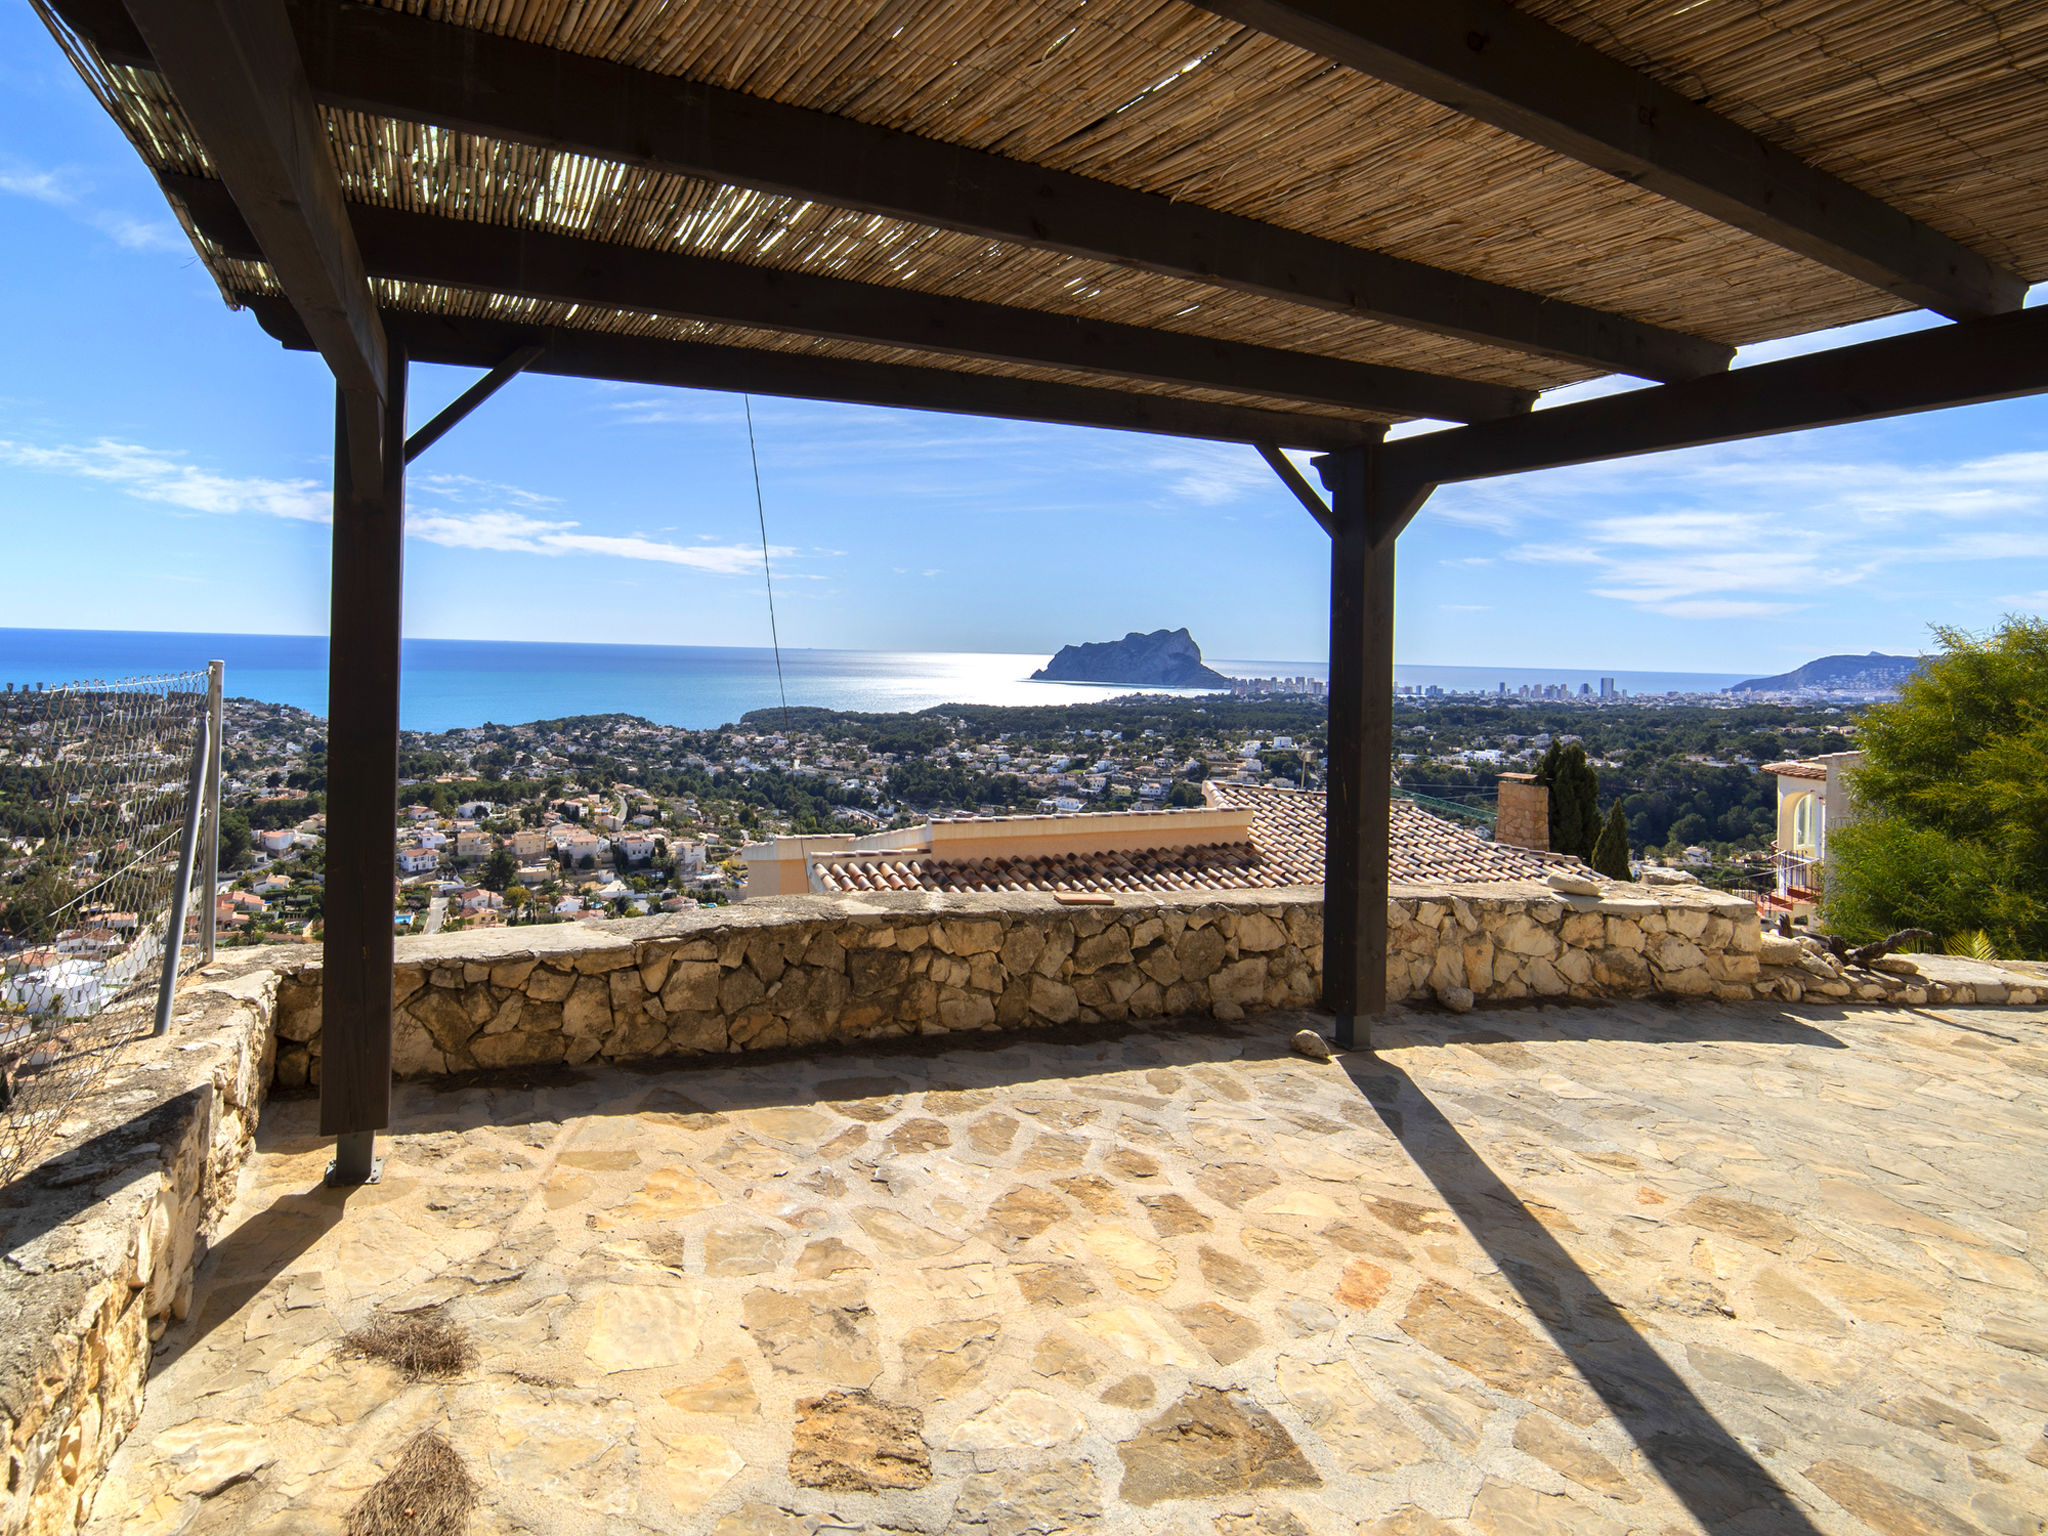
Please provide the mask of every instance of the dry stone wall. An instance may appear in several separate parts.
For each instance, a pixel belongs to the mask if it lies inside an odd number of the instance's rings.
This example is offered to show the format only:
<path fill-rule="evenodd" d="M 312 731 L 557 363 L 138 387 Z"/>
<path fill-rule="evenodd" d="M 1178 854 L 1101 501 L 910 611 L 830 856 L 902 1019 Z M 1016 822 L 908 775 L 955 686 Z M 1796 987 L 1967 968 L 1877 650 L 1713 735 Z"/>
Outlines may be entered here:
<path fill-rule="evenodd" d="M 1209 1013 L 1222 1018 L 1311 1003 L 1320 989 L 1321 893 L 1313 889 L 1191 901 L 1126 896 L 1111 907 L 1064 907 L 1048 897 L 795 898 L 679 917 L 400 941 L 396 1066 L 404 1074 L 820 1044 L 848 1039 Z M 193 1276 L 248 1150 L 268 1085 L 301 1085 L 319 1078 L 319 966 L 296 951 L 265 951 L 222 962 L 181 992 L 173 1037 L 130 1047 L 97 1109 L 40 1168 L 0 1190 L 0 1441 L 7 1453 L 0 1536 L 75 1531 L 108 1460 L 139 1414 L 152 1341 L 190 1305 Z M 1397 888 L 1390 900 L 1389 998 L 1464 1008 L 1479 1002 L 1662 996 L 2027 1005 L 2048 994 L 2048 965 L 1996 966 L 1948 957 L 1893 957 L 1868 967 L 1845 966 L 1816 941 L 1763 935 L 1750 902 L 1690 887 L 1611 886 L 1580 896 L 1535 885 Z"/>
<path fill-rule="evenodd" d="M 1477 1002 L 1540 998 L 1597 999 L 1653 995 L 1748 1000 L 1756 996 L 1762 930 L 1753 901 L 1692 886 L 1657 888 L 1615 885 L 1598 895 L 1528 894 L 1529 886 L 1447 887 L 1440 893 L 1390 900 L 1389 996 L 1400 1000 L 1430 995 L 1455 1010 L 1470 1008 Z"/>
<path fill-rule="evenodd" d="M 1321 990 L 1321 891 L 1313 888 L 1191 900 L 1129 895 L 1106 907 L 1061 905 L 1049 896 L 781 898 L 673 918 L 515 929 L 399 941 L 394 1062 L 402 1075 L 804 1046 L 834 1041 L 1207 1014 L 1230 1020 L 1258 1010 L 1312 1006 Z M 1761 933 L 1749 901 L 1693 888 L 1616 887 L 1600 896 L 1568 896 L 1536 884 L 1398 888 L 1390 901 L 1389 998 L 1466 1008 L 1480 1002 L 1536 998 L 1755 997 Z M 277 1080 L 288 1087 L 319 1081 L 318 966 L 287 976 L 280 998 Z"/>
<path fill-rule="evenodd" d="M 1252 1010 L 1309 1005 L 1320 986 L 1320 902 L 1305 894 L 1257 893 L 1228 903 L 1142 903 L 1070 908 L 1044 898 L 780 899 L 678 918 L 526 929 L 400 942 L 395 987 L 394 1065 L 406 1076 L 524 1065 L 805 1046 L 831 1041 L 1206 1014 L 1232 1020 Z M 319 1080 L 318 971 L 310 969 L 288 979 L 281 1000 L 278 1078 L 287 1085 Z"/>
<path fill-rule="evenodd" d="M 181 992 L 170 1039 L 138 1041 L 126 1050 L 83 1125 L 73 1126 L 41 1165 L 0 1189 L 0 1436 L 7 1462 L 0 1490 L 0 1536 L 68 1536 L 81 1522 L 100 1474 L 139 1414 L 154 1341 L 173 1317 L 184 1318 L 209 1235 L 230 1202 L 272 1071 L 272 1010 L 278 975 L 254 954 L 239 965 L 222 965 Z"/>

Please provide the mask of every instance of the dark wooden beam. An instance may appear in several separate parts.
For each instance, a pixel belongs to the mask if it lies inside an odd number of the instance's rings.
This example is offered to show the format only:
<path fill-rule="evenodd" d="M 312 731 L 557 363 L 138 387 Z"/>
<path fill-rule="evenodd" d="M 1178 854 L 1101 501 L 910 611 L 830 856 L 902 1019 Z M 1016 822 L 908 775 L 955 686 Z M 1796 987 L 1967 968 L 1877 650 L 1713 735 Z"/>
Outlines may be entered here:
<path fill-rule="evenodd" d="M 408 438 L 404 446 L 404 458 L 408 465 L 511 380 L 530 366 L 545 350 L 535 343 L 519 347 Z"/>
<path fill-rule="evenodd" d="M 314 95 L 327 104 L 845 207 L 1115 264 L 1597 368 L 1669 382 L 1726 368 L 1732 348 L 1657 325 L 1172 199 L 876 126 L 380 7 L 302 0 L 292 9 Z M 116 0 L 53 0 L 108 60 L 148 67 L 151 61 Z"/>
<path fill-rule="evenodd" d="M 564 328 L 542 329 L 507 322 L 386 310 L 383 324 L 414 361 L 486 368 L 522 344 L 543 343 L 545 352 L 527 371 L 566 376 L 945 412 L 1244 443 L 1266 441 L 1329 451 L 1380 436 L 1377 423 L 986 374 Z M 310 342 L 287 304 L 261 297 L 244 300 L 267 331 L 290 348 L 310 349 Z"/>
<path fill-rule="evenodd" d="M 891 216 L 1563 359 L 1584 365 L 1665 380 L 1698 376 L 1727 366 L 1730 348 L 1639 321 L 1201 207 L 924 138 L 377 7 L 310 1 L 294 10 L 317 96 L 328 103 Z"/>
<path fill-rule="evenodd" d="M 320 1105 L 320 1133 L 341 1137 L 335 1182 L 360 1182 L 369 1172 L 369 1136 L 390 1123 L 395 873 L 393 843 L 397 796 L 406 368 L 403 348 L 393 345 L 386 352 L 390 371 L 373 426 L 384 440 L 379 477 L 367 484 L 357 479 L 339 445 L 350 435 L 349 413 L 365 409 L 361 396 L 337 390 L 337 450 L 332 555 Z"/>
<path fill-rule="evenodd" d="M 765 267 L 497 225 L 356 205 L 350 211 L 367 269 L 382 278 L 940 353 L 1295 400 L 1378 414 L 1472 421 L 1527 411 L 1534 392 L 1332 357 Z M 231 254 L 240 254 L 248 239 L 214 183 L 193 178 L 165 177 L 201 231 Z"/>
<path fill-rule="evenodd" d="M 1205 8 L 1612 174 L 1903 298 L 1957 319 L 2018 309 L 2027 287 L 2021 278 L 1964 245 L 1653 79 L 1499 0 L 1195 0 Z"/>
<path fill-rule="evenodd" d="M 1335 536 L 1337 529 L 1330 507 L 1306 480 L 1278 446 L 1267 442 L 1260 442 L 1254 446 L 1278 477 L 1328 535 Z"/>
<path fill-rule="evenodd" d="M 47 8 L 74 34 L 89 44 L 105 63 L 134 68 L 157 70 L 156 60 L 121 0 L 46 0 Z"/>
<path fill-rule="evenodd" d="M 1395 545 L 1398 533 L 1428 495 L 1391 481 L 1383 474 L 1384 445 L 1370 444 L 1314 461 L 1331 497 L 1330 680 L 1323 941 L 1323 1005 L 1333 1014 L 1338 1045 L 1370 1047 L 1370 1022 L 1386 1009 L 1390 848 Z"/>
<path fill-rule="evenodd" d="M 1387 472 L 1408 484 L 1427 485 L 1504 475 L 2025 396 L 2048 391 L 2048 305 L 1978 320 L 1939 325 L 1910 333 L 1744 368 L 1687 383 L 1634 390 L 1536 412 L 1517 420 L 1420 434 L 1387 445 Z"/>
<path fill-rule="evenodd" d="M 350 454 L 358 480 L 373 484 L 380 473 L 377 410 L 388 381 L 386 346 L 366 273 L 354 240 L 323 121 L 311 97 L 283 0 L 129 0 L 128 12 L 184 114 L 200 137 L 242 220 L 342 389 L 365 405 L 348 413 Z"/>

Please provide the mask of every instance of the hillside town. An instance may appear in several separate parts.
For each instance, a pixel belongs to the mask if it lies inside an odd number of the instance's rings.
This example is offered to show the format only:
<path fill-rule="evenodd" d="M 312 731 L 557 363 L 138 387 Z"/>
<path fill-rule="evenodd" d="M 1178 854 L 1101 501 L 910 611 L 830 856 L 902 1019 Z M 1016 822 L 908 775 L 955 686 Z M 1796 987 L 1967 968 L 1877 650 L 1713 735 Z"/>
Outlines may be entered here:
<path fill-rule="evenodd" d="M 401 933 L 435 933 L 527 923 L 598 922 L 745 899 L 747 845 L 787 834 L 873 834 L 963 815 L 1069 815 L 1203 806 L 1205 783 L 1320 788 L 1326 723 L 1323 700 L 1306 694 L 1239 697 L 1142 695 L 1101 703 L 1035 707 L 947 706 L 917 714 L 867 715 L 806 708 L 752 712 L 733 725 L 700 731 L 614 714 L 403 735 L 399 808 L 393 831 L 395 919 Z M 1853 705 L 1757 705 L 1724 694 L 1691 698 L 1549 695 L 1401 695 L 1393 770 L 1399 791 L 1436 814 L 1485 829 L 1501 774 L 1533 769 L 1553 744 L 1583 744 L 1611 799 L 1622 799 L 1636 854 L 1689 867 L 1736 889 L 1768 878 L 1776 812 L 1771 759 L 1848 749 L 1854 739 Z M 215 916 L 228 942 L 285 942 L 318 937 L 324 860 L 325 725 L 304 710 L 237 699 L 225 706 L 223 879 Z"/>

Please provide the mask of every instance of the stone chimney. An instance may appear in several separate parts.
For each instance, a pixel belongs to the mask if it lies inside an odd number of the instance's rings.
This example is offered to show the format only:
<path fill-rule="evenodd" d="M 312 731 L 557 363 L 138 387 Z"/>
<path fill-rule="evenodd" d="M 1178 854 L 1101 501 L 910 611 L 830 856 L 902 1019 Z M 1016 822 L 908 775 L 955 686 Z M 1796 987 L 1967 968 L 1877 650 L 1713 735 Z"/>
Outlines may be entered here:
<path fill-rule="evenodd" d="M 1493 840 L 1537 851 L 1549 851 L 1548 828 L 1548 787 L 1526 772 L 1500 775 L 1497 790 L 1497 820 Z"/>

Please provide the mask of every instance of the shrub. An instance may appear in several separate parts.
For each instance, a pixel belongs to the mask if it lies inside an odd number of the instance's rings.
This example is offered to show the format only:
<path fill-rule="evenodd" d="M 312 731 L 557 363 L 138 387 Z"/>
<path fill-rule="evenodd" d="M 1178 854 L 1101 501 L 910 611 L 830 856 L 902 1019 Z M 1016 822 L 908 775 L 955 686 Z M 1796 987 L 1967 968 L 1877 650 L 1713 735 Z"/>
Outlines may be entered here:
<path fill-rule="evenodd" d="M 1982 639 L 1948 627 L 1935 631 L 1945 647 L 1905 686 L 1898 701 L 1869 711 L 1862 730 L 1863 767 L 1849 776 L 1858 819 L 1829 828 L 1823 914 L 1830 931 L 1863 942 L 1905 927 L 1925 927 L 1947 939 L 1982 931 L 2000 954 L 2031 957 L 2048 953 L 2048 619 L 2010 618 Z"/>
<path fill-rule="evenodd" d="M 1549 788 L 1549 843 L 1552 851 L 1590 860 L 1602 826 L 1598 810 L 1598 776 L 1589 763 L 1582 743 L 1552 744 L 1541 761 L 1536 777 Z"/>
<path fill-rule="evenodd" d="M 1619 800 L 1611 808 L 1605 824 L 1594 847 L 1590 863 L 1596 872 L 1612 879 L 1625 881 L 1631 878 L 1628 824 Z"/>

